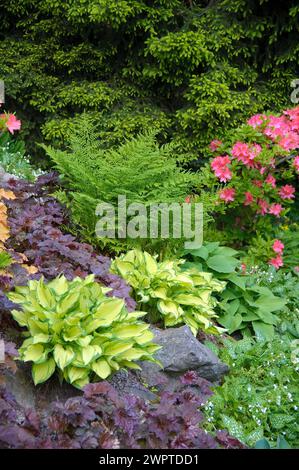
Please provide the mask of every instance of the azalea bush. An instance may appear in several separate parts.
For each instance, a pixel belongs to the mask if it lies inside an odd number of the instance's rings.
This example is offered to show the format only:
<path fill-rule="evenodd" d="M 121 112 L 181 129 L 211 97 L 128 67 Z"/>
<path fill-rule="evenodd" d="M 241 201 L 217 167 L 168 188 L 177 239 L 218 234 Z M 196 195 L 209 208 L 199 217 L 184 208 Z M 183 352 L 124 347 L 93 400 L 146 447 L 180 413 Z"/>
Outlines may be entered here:
<path fill-rule="evenodd" d="M 215 210 L 221 212 L 221 208 L 225 206 L 225 216 L 219 215 L 217 222 L 218 227 L 226 230 L 229 238 L 239 243 L 247 243 L 257 232 L 273 234 L 273 227 L 278 226 L 283 217 L 287 215 L 294 200 L 299 169 L 299 107 L 284 111 L 282 115 L 264 114 L 254 115 L 242 126 L 231 133 L 224 142 L 217 140 L 211 141 L 210 148 L 213 156 L 199 176 L 201 190 L 207 186 L 218 195 L 218 200 Z M 265 252 L 263 259 L 277 268 L 283 266 L 282 246 L 278 247 L 278 240 L 267 260 Z"/>
<path fill-rule="evenodd" d="M 43 277 L 38 281 L 29 281 L 28 286 L 16 287 L 15 291 L 8 294 L 8 299 L 21 306 L 21 310 L 12 310 L 13 318 L 23 327 L 27 329 L 25 334 L 27 338 L 19 349 L 20 359 L 25 362 L 33 362 L 32 375 L 35 385 L 44 382 L 50 378 L 57 368 L 61 377 L 76 387 L 81 388 L 93 379 L 105 379 L 114 371 L 124 368 L 140 368 L 134 361 L 138 360 L 150 360 L 154 362 L 153 354 L 160 347 L 152 343 L 153 335 L 148 329 L 149 325 L 138 320 L 145 312 L 128 312 L 123 299 L 110 298 L 105 295 L 111 289 L 101 286 L 94 281 L 94 274 L 83 279 L 77 278 L 69 282 L 63 275 L 45 284 Z"/>
<path fill-rule="evenodd" d="M 183 260 L 159 262 L 148 253 L 137 250 L 132 250 L 113 261 L 110 269 L 124 278 L 132 288 L 137 304 L 148 312 L 152 321 L 156 322 L 160 320 L 168 327 L 185 324 L 189 326 L 195 336 L 200 329 L 208 333 L 218 334 L 224 331 L 214 323 L 218 318 L 215 309 L 217 303 L 214 296 L 216 292 L 222 291 L 226 284 L 214 278 L 211 273 L 201 272 L 195 269 L 183 269 Z"/>

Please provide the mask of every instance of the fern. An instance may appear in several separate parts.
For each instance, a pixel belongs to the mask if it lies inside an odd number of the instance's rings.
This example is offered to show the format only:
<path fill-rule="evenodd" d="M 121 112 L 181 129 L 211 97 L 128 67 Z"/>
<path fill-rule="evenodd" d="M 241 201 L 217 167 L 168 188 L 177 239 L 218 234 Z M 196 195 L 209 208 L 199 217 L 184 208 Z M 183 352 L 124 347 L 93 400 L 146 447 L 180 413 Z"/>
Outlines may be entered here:
<path fill-rule="evenodd" d="M 154 131 L 139 136 L 116 149 L 103 149 L 97 134 L 97 130 L 89 116 L 85 114 L 77 122 L 70 134 L 70 141 L 67 151 L 58 150 L 51 147 L 43 146 L 65 181 L 68 190 L 67 194 L 68 202 L 75 222 L 83 228 L 84 234 L 90 238 L 94 233 L 96 221 L 95 210 L 98 202 L 107 202 L 117 207 L 119 194 L 126 196 L 127 204 L 134 203 L 142 203 L 147 207 L 151 204 L 179 202 L 183 202 L 194 186 L 196 181 L 196 175 L 184 170 L 177 165 L 173 144 L 161 146 L 157 144 Z M 138 240 L 126 240 L 126 246 L 148 247 L 150 240 L 144 241 Z M 123 243 L 120 241 L 119 250 L 123 249 Z M 107 240 L 101 242 L 107 245 Z M 113 245 L 115 251 L 115 239 Z"/>

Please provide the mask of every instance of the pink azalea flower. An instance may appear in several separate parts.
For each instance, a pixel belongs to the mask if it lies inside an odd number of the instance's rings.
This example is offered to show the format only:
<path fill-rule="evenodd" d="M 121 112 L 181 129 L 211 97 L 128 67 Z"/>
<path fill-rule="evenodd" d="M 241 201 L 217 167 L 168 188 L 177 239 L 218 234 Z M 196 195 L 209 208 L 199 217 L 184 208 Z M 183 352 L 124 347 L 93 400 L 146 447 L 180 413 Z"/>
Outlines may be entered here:
<path fill-rule="evenodd" d="M 15 115 L 13 114 L 9 114 L 6 122 L 6 126 L 7 128 L 11 134 L 14 134 L 14 131 L 16 131 L 20 130 L 21 126 L 21 121 L 17 119 Z"/>
<path fill-rule="evenodd" d="M 219 146 L 221 146 L 223 142 L 219 140 L 215 139 L 216 140 L 211 141 L 210 145 L 210 149 L 213 151 L 216 151 L 217 150 Z"/>
<path fill-rule="evenodd" d="M 258 203 L 259 208 L 257 212 L 257 213 L 263 215 L 267 214 L 268 212 L 268 208 L 269 206 L 266 200 L 260 199 L 259 198 Z"/>
<path fill-rule="evenodd" d="M 249 205 L 253 203 L 254 199 L 253 195 L 248 191 L 249 192 L 245 192 L 245 199 L 244 204 L 245 206 Z"/>
<path fill-rule="evenodd" d="M 213 159 L 211 163 L 211 167 L 214 172 L 215 176 L 222 182 L 226 182 L 232 178 L 232 174 L 228 166 L 230 162 L 230 160 L 229 156 L 218 156 Z"/>
<path fill-rule="evenodd" d="M 283 261 L 281 255 L 278 255 L 274 258 L 270 259 L 268 263 L 273 266 L 276 268 L 274 269 L 278 269 L 283 266 Z"/>
<path fill-rule="evenodd" d="M 189 196 L 188 196 L 185 198 L 185 202 L 188 203 L 192 202 L 191 201 L 191 197 Z"/>
<path fill-rule="evenodd" d="M 273 115 L 268 117 L 269 120 L 266 127 L 264 131 L 264 134 L 270 138 L 272 139 L 270 140 L 276 141 L 278 137 L 282 138 L 284 136 L 291 130 L 290 127 L 290 122 L 287 118 L 286 116 L 282 116 L 278 117 Z"/>
<path fill-rule="evenodd" d="M 282 199 L 291 199 L 295 197 L 294 192 L 295 194 L 295 188 L 292 186 L 287 184 L 287 185 L 282 186 L 279 191 L 279 194 Z"/>
<path fill-rule="evenodd" d="M 293 161 L 293 163 L 292 163 L 295 168 L 295 169 L 299 174 L 299 155 L 295 157 Z"/>
<path fill-rule="evenodd" d="M 299 266 L 295 266 L 294 268 L 295 272 L 299 273 Z"/>
<path fill-rule="evenodd" d="M 253 115 L 247 122 L 250 126 L 255 127 L 253 128 L 257 127 L 263 123 L 267 118 L 265 115 L 261 114 L 255 114 L 257 115 Z"/>
<path fill-rule="evenodd" d="M 259 154 L 262 150 L 262 148 L 259 144 L 255 144 L 250 146 L 248 144 L 241 142 L 236 142 L 233 147 L 231 151 L 232 156 L 243 163 L 245 165 L 251 168 L 255 167 L 255 163 L 253 161 Z"/>
<path fill-rule="evenodd" d="M 238 160 L 243 162 L 248 160 L 249 158 L 250 152 L 248 144 L 239 141 L 235 143 L 231 151 L 232 156 Z"/>
<path fill-rule="evenodd" d="M 284 111 L 284 114 L 288 116 L 290 119 L 290 126 L 291 130 L 299 132 L 299 107 L 297 107 L 292 109 Z"/>
<path fill-rule="evenodd" d="M 272 186 L 274 189 L 276 186 L 276 181 L 275 177 L 274 177 L 270 174 L 269 174 L 266 179 L 265 182 Z"/>
<path fill-rule="evenodd" d="M 282 212 L 283 208 L 281 204 L 272 204 L 269 208 L 269 214 L 276 215 L 274 216 L 279 217 L 280 213 Z"/>
<path fill-rule="evenodd" d="M 235 189 L 233 188 L 226 188 L 221 191 L 220 191 L 219 195 L 220 199 L 225 201 L 226 202 L 230 202 L 234 201 L 235 191 Z"/>
<path fill-rule="evenodd" d="M 282 254 L 284 249 L 284 245 L 280 240 L 276 239 L 273 244 L 272 247 L 272 248 L 275 253 Z"/>
<path fill-rule="evenodd" d="M 279 144 L 284 150 L 289 151 L 294 149 L 299 148 L 299 136 L 297 132 L 291 131 L 288 133 L 279 140 Z"/>

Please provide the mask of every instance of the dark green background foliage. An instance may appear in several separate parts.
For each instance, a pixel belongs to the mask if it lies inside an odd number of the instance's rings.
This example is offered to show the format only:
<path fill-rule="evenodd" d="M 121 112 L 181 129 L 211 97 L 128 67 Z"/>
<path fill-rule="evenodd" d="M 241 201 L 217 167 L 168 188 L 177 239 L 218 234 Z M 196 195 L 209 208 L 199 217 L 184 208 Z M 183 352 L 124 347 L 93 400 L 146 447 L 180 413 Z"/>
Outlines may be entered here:
<path fill-rule="evenodd" d="M 121 143 L 124 138 L 153 127 L 158 130 L 161 141 L 171 139 L 191 158 L 198 157 L 209 140 L 222 135 L 228 127 L 234 126 L 253 113 L 264 110 L 280 110 L 290 103 L 290 81 L 298 75 L 299 45 L 297 41 L 299 8 L 296 0 L 272 3 L 268 0 L 221 0 L 217 1 L 177 0 L 12 0 L 1 5 L 0 18 L 0 76 L 6 83 L 7 107 L 18 112 L 27 127 L 27 132 L 34 130 L 27 142 L 34 147 L 34 142 L 45 138 L 55 143 L 64 139 L 74 115 L 85 110 L 94 114 L 94 119 L 101 122 L 101 136 L 103 145 L 108 146 Z"/>

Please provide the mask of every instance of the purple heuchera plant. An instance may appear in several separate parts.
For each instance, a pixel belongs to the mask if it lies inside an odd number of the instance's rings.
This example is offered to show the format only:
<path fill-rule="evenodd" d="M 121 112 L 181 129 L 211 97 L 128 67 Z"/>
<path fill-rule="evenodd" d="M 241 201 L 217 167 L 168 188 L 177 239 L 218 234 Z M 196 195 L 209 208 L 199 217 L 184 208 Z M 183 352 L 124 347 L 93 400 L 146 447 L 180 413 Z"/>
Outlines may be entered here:
<path fill-rule="evenodd" d="M 30 263 L 39 268 L 39 274 L 31 277 L 38 278 L 41 274 L 47 279 L 51 279 L 62 273 L 69 279 L 79 276 L 84 277 L 89 274 L 94 273 L 97 280 L 113 290 L 108 294 L 125 299 L 128 309 L 133 311 L 136 303 L 130 296 L 130 287 L 119 276 L 109 273 L 111 261 L 108 257 L 98 254 L 91 245 L 77 241 L 74 236 L 64 233 L 60 227 L 68 224 L 68 220 L 65 208 L 49 194 L 54 188 L 58 181 L 55 172 L 48 175 L 40 176 L 34 184 L 23 180 L 10 179 L 5 185 L 6 189 L 11 189 L 18 198 L 5 201 L 8 208 L 8 221 L 11 236 L 5 245 L 26 255 Z"/>
<path fill-rule="evenodd" d="M 71 449 L 82 448 L 108 449 L 119 448 L 173 449 L 214 448 L 240 448 L 244 446 L 225 432 L 220 432 L 214 437 L 208 434 L 201 426 L 203 419 L 202 413 L 197 408 L 206 401 L 211 392 L 208 382 L 193 373 L 193 383 L 189 384 L 190 372 L 188 378 L 186 374 L 174 390 L 165 389 L 156 395 L 156 399 L 150 402 L 132 395 L 121 396 L 113 386 L 106 381 L 87 385 L 82 396 L 73 397 L 63 402 L 55 402 L 40 411 L 24 409 L 17 402 L 12 394 L 8 392 L 3 382 L 0 388 L 0 448 L 67 448 Z"/>

